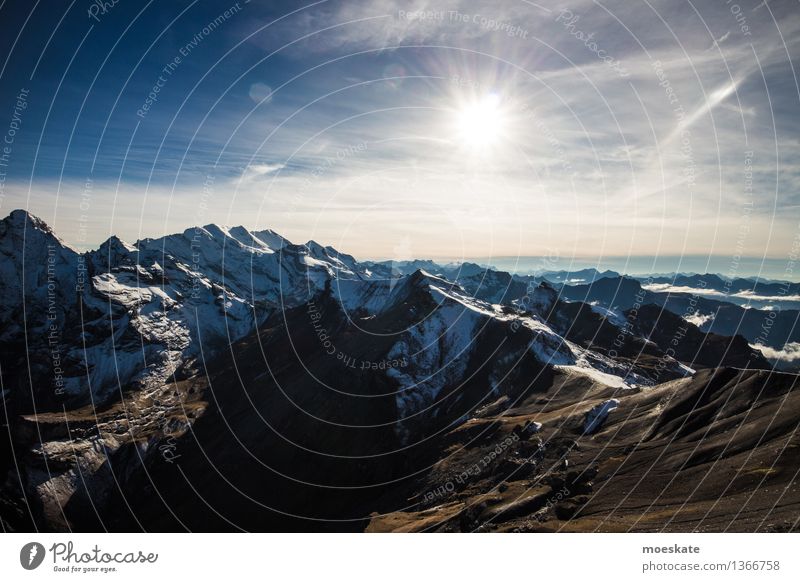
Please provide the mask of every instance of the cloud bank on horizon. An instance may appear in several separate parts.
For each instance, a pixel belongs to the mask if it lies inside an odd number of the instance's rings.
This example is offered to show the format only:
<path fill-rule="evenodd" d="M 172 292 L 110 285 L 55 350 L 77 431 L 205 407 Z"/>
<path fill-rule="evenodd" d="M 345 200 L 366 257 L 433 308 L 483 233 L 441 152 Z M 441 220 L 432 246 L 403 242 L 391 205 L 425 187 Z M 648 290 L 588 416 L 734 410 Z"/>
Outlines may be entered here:
<path fill-rule="evenodd" d="M 365 1 L 294 3 L 221 2 L 212 6 L 194 1 L 140 5 L 122 0 L 102 6 L 85 2 L 0 7 L 0 44 L 5 58 L 0 71 L 0 130 L 6 142 L 0 161 L 0 212 L 25 207 L 52 224 L 66 241 L 82 249 L 96 246 L 112 232 L 130 241 L 212 222 L 273 229 L 293 240 L 319 240 L 361 257 L 422 257 L 704 255 L 794 260 L 800 247 L 800 163 L 798 153 L 800 90 L 794 65 L 800 38 L 800 13 L 793 2 L 722 1 L 700 5 L 684 2 L 567 2 Z"/>

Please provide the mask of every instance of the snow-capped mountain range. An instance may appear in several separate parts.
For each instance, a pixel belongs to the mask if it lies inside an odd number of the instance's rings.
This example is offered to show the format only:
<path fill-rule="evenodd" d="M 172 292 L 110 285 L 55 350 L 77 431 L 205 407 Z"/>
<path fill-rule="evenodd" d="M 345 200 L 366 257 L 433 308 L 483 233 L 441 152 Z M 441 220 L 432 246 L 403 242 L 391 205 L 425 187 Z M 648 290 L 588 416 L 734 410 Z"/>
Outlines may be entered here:
<path fill-rule="evenodd" d="M 1 341 L 9 345 L 27 344 L 28 353 L 49 354 L 32 369 L 33 376 L 52 377 L 52 391 L 72 398 L 107 400 L 122 387 L 130 385 L 161 386 L 171 375 L 194 372 L 197 362 L 248 333 L 275 309 L 296 306 L 323 288 L 328 279 L 369 279 L 352 258 L 312 242 L 295 246 L 272 231 L 251 232 L 241 227 L 227 229 L 212 224 L 156 239 L 145 239 L 131 245 L 113 236 L 94 251 L 81 254 L 68 246 L 41 220 L 18 209 L 0 223 L 0 251 L 2 255 L 0 289 L 5 299 L 0 306 Z M 52 368 L 62 368 L 63 374 L 54 373 Z"/>
<path fill-rule="evenodd" d="M 411 367 L 386 371 L 399 385 L 413 388 L 399 391 L 398 406 L 400 418 L 414 407 L 412 403 L 433 400 L 444 385 L 457 380 L 478 343 L 476 339 L 489 322 L 530 334 L 527 348 L 544 364 L 560 366 L 621 386 L 648 382 L 634 362 L 622 363 L 567 339 L 570 322 L 557 326 L 551 321 L 559 303 L 556 292 L 545 283 L 534 286 L 523 279 L 470 264 L 451 266 L 434 275 L 406 264 L 359 262 L 351 256 L 312 241 L 297 246 L 271 230 L 252 232 L 241 226 L 227 228 L 212 224 L 159 238 L 127 243 L 113 236 L 92 252 L 80 253 L 68 246 L 40 219 L 18 209 L 0 223 L 0 289 L 5 300 L 0 303 L 0 341 L 11 349 L 5 366 L 27 360 L 39 407 L 46 408 L 54 402 L 101 404 L 117 399 L 124 390 L 158 391 L 172 379 L 188 377 L 201 371 L 205 362 L 258 328 L 268 317 L 304 304 L 328 288 L 353 323 L 385 313 L 402 301 L 412 301 L 410 288 L 423 289 L 436 305 L 425 317 L 415 318 L 413 303 L 386 357 L 411 359 Z M 687 373 L 690 369 L 667 357 L 670 373 Z M 24 394 L 30 391 L 24 374 L 16 375 L 17 391 Z M 605 320 L 624 329 L 624 316 L 605 313 Z"/>
<path fill-rule="evenodd" d="M 388 357 L 402 356 L 418 360 L 416 369 L 429 370 L 435 361 L 453 362 L 446 371 L 426 381 L 419 375 L 388 371 L 401 385 L 427 383 L 428 397 L 435 397 L 436 387 L 458 375 L 474 346 L 476 330 L 490 320 L 533 331 L 529 348 L 545 363 L 616 376 L 613 382 L 632 383 L 643 381 L 633 370 L 578 346 L 558 335 L 542 320 L 555 299 L 533 311 L 510 310 L 501 306 L 510 290 L 516 289 L 514 300 L 526 291 L 507 274 L 464 267 L 460 284 L 417 270 L 410 273 L 393 271 L 390 264 L 360 263 L 352 257 L 312 241 L 297 246 L 271 230 L 252 232 L 240 226 L 228 228 L 211 224 L 160 238 L 127 243 L 113 236 L 92 252 L 80 253 L 68 246 L 40 219 L 18 209 L 0 223 L 0 290 L 5 300 L 0 304 L 1 340 L 7 346 L 26 346 L 40 406 L 52 400 L 103 403 L 118 397 L 120 390 L 137 389 L 157 391 L 172 378 L 199 373 L 204 361 L 253 331 L 271 315 L 305 303 L 329 286 L 345 311 L 359 317 L 373 317 L 409 290 L 400 281 L 427 288 L 439 306 L 431 315 L 399 333 Z M 401 410 L 421 394 L 408 394 L 398 400 Z M 48 385 L 56 399 L 49 398 Z"/>
<path fill-rule="evenodd" d="M 565 298 L 547 283 L 473 265 L 366 263 L 317 242 L 295 245 L 276 233 L 210 225 L 159 238 L 127 243 L 113 236 L 94 251 L 80 253 L 66 245 L 43 221 L 19 209 L 0 221 L 0 360 L 5 416 L 15 455 L 0 455 L 11 479 L 6 484 L 16 513 L 21 499 L 36 499 L 39 520 L 54 529 L 68 529 L 88 515 L 86 507 L 106 509 L 120 520 L 119 485 L 137 492 L 149 482 L 149 472 L 173 460 L 176 439 L 181 438 L 187 470 L 205 471 L 206 447 L 189 454 L 196 436 L 226 459 L 240 454 L 238 442 L 227 431 L 243 431 L 248 442 L 285 470 L 298 470 L 309 480 L 332 474 L 368 480 L 404 464 L 402 451 L 491 410 L 502 411 L 524 396 L 551 389 L 557 382 L 611 393 L 630 392 L 693 374 L 696 368 L 722 365 L 770 367 L 743 338 L 704 334 L 694 325 L 651 305 L 625 311 Z M 324 463 L 361 450 L 373 465 L 329 466 Z M 303 456 L 329 446 L 328 456 Z M 288 446 L 288 435 L 307 444 Z M 671 349 L 679 337 L 682 350 Z"/>

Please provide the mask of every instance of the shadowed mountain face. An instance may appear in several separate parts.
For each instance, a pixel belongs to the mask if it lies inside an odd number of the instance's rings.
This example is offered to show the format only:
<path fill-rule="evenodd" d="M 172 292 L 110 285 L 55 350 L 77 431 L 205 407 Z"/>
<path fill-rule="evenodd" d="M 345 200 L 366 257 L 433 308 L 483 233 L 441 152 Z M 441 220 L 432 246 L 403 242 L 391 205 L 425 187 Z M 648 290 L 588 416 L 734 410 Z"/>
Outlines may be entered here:
<path fill-rule="evenodd" d="M 622 277 L 600 279 L 591 284 L 570 286 L 566 284 L 559 289 L 560 297 L 572 301 L 596 303 L 605 307 L 626 311 L 639 306 L 651 304 L 659 306 L 687 320 L 698 322 L 702 331 L 727 336 L 741 335 L 750 342 L 780 349 L 787 344 L 800 341 L 800 312 L 796 309 L 784 309 L 766 310 L 750 308 L 702 296 L 702 287 L 697 287 L 695 292 L 657 292 L 646 289 L 637 279 Z M 785 291 L 787 286 L 779 285 Z"/>
<path fill-rule="evenodd" d="M 556 382 L 550 392 L 529 396 L 501 414 L 472 419 L 449 434 L 444 441 L 434 468 L 418 482 L 412 497 L 416 503 L 406 510 L 372 517 L 368 531 L 564 531 L 579 532 L 672 531 L 796 531 L 800 509 L 800 496 L 795 485 L 800 459 L 797 376 L 759 371 L 716 369 L 647 389 L 622 393 Z M 605 404 L 609 410 L 600 428 L 587 434 L 588 418 Z"/>
<path fill-rule="evenodd" d="M 40 220 L 18 210 L 0 223 L 0 250 L 3 254 L 1 353 L 3 404 L 7 435 L 0 449 L 0 521 L 9 530 L 226 531 L 350 531 L 404 529 L 588 528 L 617 496 L 619 522 L 610 529 L 645 529 L 658 526 L 642 505 L 660 486 L 673 502 L 683 490 L 671 490 L 662 477 L 626 501 L 619 493 L 637 476 L 652 475 L 648 461 L 695 480 L 718 459 L 733 487 L 719 490 L 720 505 L 707 529 L 756 529 L 753 520 L 740 521 L 731 504 L 773 482 L 729 479 L 742 454 L 760 463 L 786 440 L 780 463 L 796 460 L 792 429 L 795 376 L 753 370 L 771 366 L 743 337 L 707 333 L 662 303 L 635 300 L 624 310 L 611 294 L 615 285 L 634 298 L 643 296 L 639 282 L 607 273 L 590 288 L 561 287 L 472 265 L 364 263 L 313 241 L 297 246 L 274 232 L 211 225 L 132 245 L 113 237 L 96 251 L 80 254 L 68 247 Z M 657 519 L 678 530 L 706 522 L 695 514 L 684 520 L 673 503 Z M 783 527 L 798 515 L 792 495 L 778 503 L 770 527 Z M 681 442 L 701 444 L 715 454 L 682 466 Z M 766 476 L 791 481 L 786 468 Z M 594 498 L 600 480 L 611 497 Z M 709 476 L 707 495 L 723 482 Z"/>
<path fill-rule="evenodd" d="M 707 273 L 689 275 L 677 274 L 673 276 L 650 277 L 646 280 L 651 284 L 662 284 L 674 287 L 684 287 L 692 289 L 716 291 L 722 293 L 735 294 L 739 293 L 771 297 L 788 297 L 800 295 L 800 283 L 769 281 L 747 278 L 740 278 L 726 279 L 714 274 Z"/>

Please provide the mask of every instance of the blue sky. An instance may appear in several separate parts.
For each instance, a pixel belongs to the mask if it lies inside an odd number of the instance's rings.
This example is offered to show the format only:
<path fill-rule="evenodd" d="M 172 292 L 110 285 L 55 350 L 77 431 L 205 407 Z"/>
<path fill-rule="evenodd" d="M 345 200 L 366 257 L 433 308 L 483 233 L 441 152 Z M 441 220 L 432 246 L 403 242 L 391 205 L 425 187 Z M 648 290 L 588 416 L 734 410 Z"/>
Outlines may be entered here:
<path fill-rule="evenodd" d="M 798 140 L 800 100 L 796 68 L 800 23 L 796 2 L 522 2 L 238 2 L 137 2 L 122 0 L 101 10 L 93 1 L 4 1 L 0 7 L 0 134 L 17 126 L 2 178 L 1 214 L 24 207 L 51 223 L 66 241 L 82 249 L 96 246 L 112 232 L 128 240 L 178 231 L 198 223 L 243 224 L 251 228 L 272 228 L 298 243 L 313 238 L 364 258 L 535 256 L 551 254 L 583 258 L 658 255 L 770 258 L 775 265 L 791 259 L 800 239 Z M 20 90 L 28 90 L 24 111 L 17 106 Z"/>

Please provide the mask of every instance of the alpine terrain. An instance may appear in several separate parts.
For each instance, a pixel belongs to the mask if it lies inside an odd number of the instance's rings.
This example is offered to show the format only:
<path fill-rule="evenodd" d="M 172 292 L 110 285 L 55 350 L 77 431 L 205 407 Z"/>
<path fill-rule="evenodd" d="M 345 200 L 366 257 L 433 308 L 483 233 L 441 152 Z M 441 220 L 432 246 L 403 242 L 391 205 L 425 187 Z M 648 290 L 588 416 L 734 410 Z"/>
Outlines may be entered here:
<path fill-rule="evenodd" d="M 296 245 L 273 231 L 208 225 L 160 238 L 126 242 L 113 236 L 91 252 L 74 251 L 42 220 L 18 209 L 0 222 L 0 369 L 3 435 L 0 439 L 0 522 L 5 531 L 787 531 L 798 529 L 800 454 L 798 376 L 776 365 L 774 352 L 797 340 L 797 311 L 761 309 L 666 287 L 696 286 L 698 281 L 640 280 L 609 271 L 518 275 L 468 263 L 442 265 L 432 261 L 363 261 L 313 241 Z"/>

